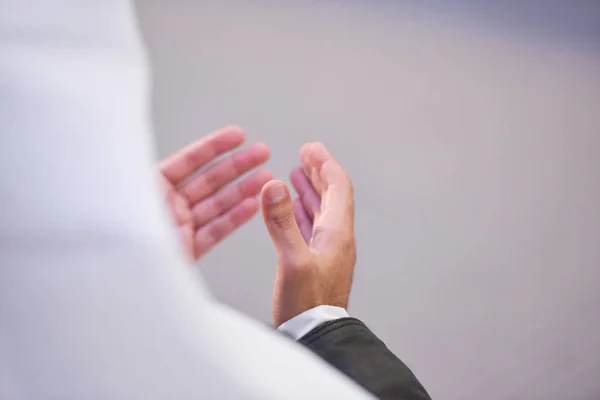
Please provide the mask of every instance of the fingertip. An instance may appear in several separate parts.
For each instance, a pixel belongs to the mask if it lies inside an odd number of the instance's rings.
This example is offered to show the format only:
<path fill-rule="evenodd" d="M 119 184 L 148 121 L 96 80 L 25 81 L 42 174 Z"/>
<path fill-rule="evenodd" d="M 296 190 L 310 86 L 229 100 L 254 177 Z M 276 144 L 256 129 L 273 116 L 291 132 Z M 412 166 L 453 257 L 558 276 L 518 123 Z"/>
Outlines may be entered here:
<path fill-rule="evenodd" d="M 246 132 L 240 127 L 235 125 L 231 125 L 218 130 L 215 134 L 217 136 L 226 136 L 228 140 L 235 142 L 242 143 L 246 140 Z"/>
<path fill-rule="evenodd" d="M 266 143 L 262 142 L 258 142 L 254 145 L 256 150 L 259 154 L 266 156 L 265 157 L 267 160 L 270 156 L 270 149 Z"/>
<path fill-rule="evenodd" d="M 319 168 L 324 162 L 332 158 L 332 156 L 323 143 L 319 142 L 315 142 L 311 147 L 311 153 L 310 151 L 311 159 L 315 167 Z"/>
<path fill-rule="evenodd" d="M 292 178 L 293 180 L 293 177 L 296 177 L 300 175 L 304 175 L 304 171 L 302 167 L 300 166 L 295 166 L 291 171 L 289 176 L 291 181 Z"/>
<path fill-rule="evenodd" d="M 301 146 L 300 153 L 301 156 L 307 152 L 311 146 L 312 144 L 312 142 L 308 142 L 306 143 L 305 143 Z"/>
<path fill-rule="evenodd" d="M 264 185 L 261 192 L 262 197 L 264 203 L 269 204 L 275 204 L 280 202 L 286 198 L 289 194 L 289 192 L 286 184 L 280 180 L 271 180 Z"/>
<path fill-rule="evenodd" d="M 222 132 L 226 132 L 232 135 L 235 135 L 243 139 L 244 139 L 246 138 L 246 134 L 245 130 L 241 127 L 237 125 L 229 125 L 227 126 L 220 131 Z"/>
<path fill-rule="evenodd" d="M 237 126 L 228 126 L 213 132 L 209 137 L 204 139 L 211 139 L 215 140 L 215 146 L 219 149 L 215 155 L 215 156 L 226 151 L 230 151 L 235 149 L 241 146 L 245 141 L 246 135 L 243 129 Z"/>
<path fill-rule="evenodd" d="M 306 172 L 308 168 L 310 161 L 310 150 L 312 143 L 306 143 L 301 147 L 300 152 L 300 158 L 303 169 Z"/>
<path fill-rule="evenodd" d="M 251 197 L 242 201 L 241 206 L 246 210 L 247 210 L 248 214 L 254 215 L 259 209 L 260 207 L 258 199 L 255 197 Z"/>
<path fill-rule="evenodd" d="M 322 142 L 311 142 L 313 143 L 308 143 L 302 146 L 300 153 L 300 157 L 302 162 L 302 166 L 305 174 L 310 176 L 313 170 L 319 170 L 324 162 L 330 159 L 334 158 L 326 147 Z"/>
<path fill-rule="evenodd" d="M 274 185 L 278 184 L 279 183 L 283 183 L 282 181 L 274 179 L 271 179 L 263 185 L 261 192 L 261 195 L 266 195 L 267 191 Z"/>
<path fill-rule="evenodd" d="M 244 150 L 241 150 L 245 156 L 250 157 L 249 161 L 255 166 L 262 164 L 268 161 L 270 157 L 270 150 L 266 144 L 261 142 L 256 142 L 258 143 L 254 143 Z"/>
<path fill-rule="evenodd" d="M 273 174 L 269 169 L 265 168 L 260 168 L 256 173 L 257 179 L 262 182 L 261 186 L 272 180 L 273 180 L 274 175 Z"/>

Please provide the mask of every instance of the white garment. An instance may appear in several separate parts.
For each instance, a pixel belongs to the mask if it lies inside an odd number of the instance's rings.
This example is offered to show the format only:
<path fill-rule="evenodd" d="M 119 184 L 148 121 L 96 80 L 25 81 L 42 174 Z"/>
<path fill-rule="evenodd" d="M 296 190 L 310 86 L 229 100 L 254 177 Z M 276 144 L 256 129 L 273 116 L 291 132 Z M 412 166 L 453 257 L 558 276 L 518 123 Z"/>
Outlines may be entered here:
<path fill-rule="evenodd" d="M 348 313 L 344 308 L 326 305 L 321 305 L 306 311 L 287 321 L 278 327 L 278 330 L 289 335 L 296 340 L 301 338 L 319 325 L 325 322 L 335 320 L 340 318 L 349 317 Z"/>
<path fill-rule="evenodd" d="M 148 74 L 130 2 L 119 0 L 1 0 L 0 9 L 0 399 L 84 398 L 89 399 L 212 398 L 242 399 L 365 399 L 370 395 L 307 350 L 240 315 L 214 302 L 181 252 L 156 179 L 150 134 Z"/>

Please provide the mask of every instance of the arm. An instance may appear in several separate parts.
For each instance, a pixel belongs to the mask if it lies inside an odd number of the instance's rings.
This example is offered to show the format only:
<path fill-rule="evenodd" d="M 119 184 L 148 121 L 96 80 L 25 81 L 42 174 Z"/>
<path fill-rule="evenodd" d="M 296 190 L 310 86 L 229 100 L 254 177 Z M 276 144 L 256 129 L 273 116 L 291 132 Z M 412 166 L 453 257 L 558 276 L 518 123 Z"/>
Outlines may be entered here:
<path fill-rule="evenodd" d="M 426 400 L 431 398 L 415 376 L 407 366 L 387 348 L 385 344 L 359 320 L 354 318 L 340 318 L 320 325 L 301 338 L 299 342 L 379 398 L 386 399 Z"/>
<path fill-rule="evenodd" d="M 383 342 L 362 322 L 355 318 L 350 318 L 344 308 L 321 305 L 302 313 L 279 326 L 277 330 L 296 340 L 379 398 L 386 399 L 411 399 L 418 400 L 431 399 L 426 391 L 415 376 L 405 364 L 389 350 Z"/>
<path fill-rule="evenodd" d="M 293 170 L 290 179 L 300 198 L 292 201 L 285 183 L 278 181 L 268 182 L 263 189 L 263 213 L 266 224 L 278 253 L 279 262 L 273 297 L 273 320 L 278 329 L 294 338 L 359 384 L 380 398 L 416 400 L 429 399 L 428 394 L 405 364 L 401 361 L 359 320 L 348 317 L 346 311 L 356 258 L 354 234 L 354 204 L 352 183 L 341 166 L 321 143 L 310 143 L 301 148 L 302 167 Z"/>

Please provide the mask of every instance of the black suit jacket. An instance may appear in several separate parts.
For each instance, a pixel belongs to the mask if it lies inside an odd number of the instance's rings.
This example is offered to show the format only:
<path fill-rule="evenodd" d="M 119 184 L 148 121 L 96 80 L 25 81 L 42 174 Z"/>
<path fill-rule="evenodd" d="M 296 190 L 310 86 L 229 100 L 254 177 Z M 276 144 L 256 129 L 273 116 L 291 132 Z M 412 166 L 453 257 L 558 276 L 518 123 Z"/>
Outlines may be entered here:
<path fill-rule="evenodd" d="M 429 395 L 408 367 L 398 358 L 360 321 L 354 318 L 342 318 L 319 325 L 298 341 L 306 346 L 330 364 L 348 376 L 380 399 L 419 400 L 431 400 Z"/>

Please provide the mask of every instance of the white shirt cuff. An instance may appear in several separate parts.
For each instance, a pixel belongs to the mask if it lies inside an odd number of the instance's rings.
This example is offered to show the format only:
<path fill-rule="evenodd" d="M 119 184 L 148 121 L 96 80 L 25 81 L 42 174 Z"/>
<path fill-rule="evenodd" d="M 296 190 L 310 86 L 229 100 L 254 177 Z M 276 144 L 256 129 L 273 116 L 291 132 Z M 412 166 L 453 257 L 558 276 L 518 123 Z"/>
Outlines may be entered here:
<path fill-rule="evenodd" d="M 324 305 L 320 305 L 304 312 L 296 316 L 280 325 L 277 330 L 294 338 L 294 340 L 298 340 L 304 336 L 319 325 L 325 322 L 335 320 L 340 318 L 349 317 L 349 315 L 345 309 L 340 307 Z"/>

